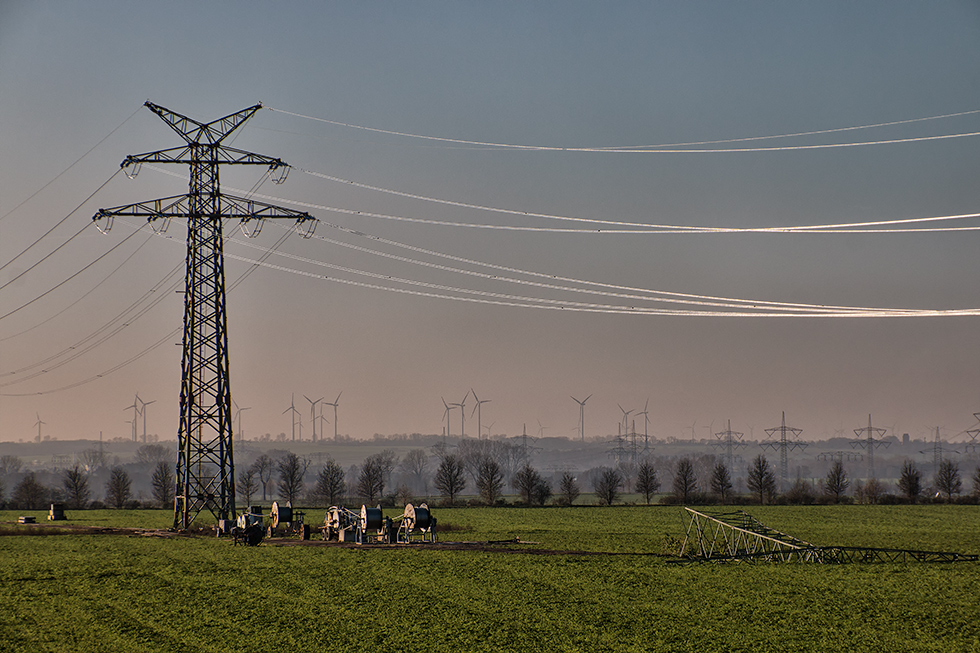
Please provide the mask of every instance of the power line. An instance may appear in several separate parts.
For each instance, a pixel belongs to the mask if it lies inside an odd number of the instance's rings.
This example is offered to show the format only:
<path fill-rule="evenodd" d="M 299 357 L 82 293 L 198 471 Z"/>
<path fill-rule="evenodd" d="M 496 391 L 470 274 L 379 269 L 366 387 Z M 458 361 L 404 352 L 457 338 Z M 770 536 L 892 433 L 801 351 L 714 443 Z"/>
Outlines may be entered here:
<path fill-rule="evenodd" d="M 52 179 L 46 183 L 27 198 L 0 217 L 0 221 L 2 221 L 32 199 L 62 176 L 121 128 L 141 110 L 142 106 L 140 106 L 121 123 L 79 157 Z"/>
<path fill-rule="evenodd" d="M 980 113 L 980 109 L 913 119 L 849 127 L 765 136 L 682 143 L 674 143 L 650 146 L 563 147 L 515 144 L 439 137 L 370 127 L 315 117 L 275 108 L 266 107 L 272 111 L 323 123 L 382 134 L 457 144 L 526 151 L 592 152 L 597 153 L 693 153 L 751 152 L 810 149 L 819 149 L 899 143 L 964 137 L 980 135 L 980 132 L 974 132 L 927 137 L 873 141 L 836 143 L 825 145 L 753 148 L 676 149 L 687 146 L 764 140 L 841 132 L 919 122 Z"/>
<path fill-rule="evenodd" d="M 909 310 L 777 302 L 762 300 L 752 300 L 674 293 L 663 291 L 614 286 L 583 280 L 569 278 L 494 265 L 452 256 L 399 243 L 321 221 L 325 225 L 347 233 L 423 253 L 496 269 L 503 269 L 520 274 L 598 287 L 607 287 L 645 293 L 636 295 L 631 292 L 613 292 L 538 282 L 463 269 L 401 256 L 313 234 L 312 238 L 330 244 L 385 258 L 428 268 L 485 279 L 547 289 L 596 295 L 620 299 L 739 308 L 779 308 L 784 310 L 821 311 L 829 312 L 852 311 L 864 312 L 869 311 Z M 240 241 L 234 241 L 246 246 L 251 245 Z M 279 252 L 281 256 L 290 256 Z"/>
<path fill-rule="evenodd" d="M 91 288 L 65 307 L 47 318 L 17 333 L 0 338 L 0 343 L 12 339 L 29 332 L 43 325 L 60 316 L 82 301 L 106 282 L 128 263 L 153 237 L 152 233 L 128 256 L 114 269 L 106 275 L 97 283 Z"/>
<path fill-rule="evenodd" d="M 109 183 L 116 175 L 120 171 L 117 170 L 91 194 L 56 224 L 38 238 L 26 248 L 2 265 L 0 266 L 1 271 L 31 249 L 66 221 Z M 1 289 L 24 274 L 28 272 L 54 253 L 57 249 L 52 252 L 19 275 L 0 288 Z M 62 247 L 72 240 L 70 239 L 60 246 Z M 75 234 L 76 237 L 81 231 Z"/>
<path fill-rule="evenodd" d="M 766 312 L 702 311 L 645 308 L 556 300 L 474 290 L 401 278 L 390 275 L 365 271 L 297 256 L 288 255 L 293 258 L 338 271 L 445 292 L 455 292 L 476 297 L 441 294 L 429 291 L 420 291 L 355 281 L 347 279 L 314 273 L 265 262 L 260 264 L 265 267 L 298 275 L 355 286 L 419 296 L 505 306 L 599 313 L 646 315 L 716 317 L 739 317 L 870 318 L 893 317 L 951 317 L 980 315 L 980 308 L 947 310 L 916 310 L 873 309 L 868 311 L 814 312 L 790 312 L 786 313 Z M 252 259 L 227 253 L 227 258 L 255 264 Z"/>
<path fill-rule="evenodd" d="M 110 254 L 139 232 L 135 231 L 103 254 L 80 269 L 56 285 L 27 302 L 5 314 L 0 317 L 0 321 L 23 309 L 51 293 L 72 280 L 84 272 Z M 72 239 L 78 235 L 81 231 L 72 236 Z M 88 227 L 87 224 L 83 229 Z"/>
<path fill-rule="evenodd" d="M 436 198 L 368 185 L 300 168 L 300 172 L 328 180 L 361 188 L 408 198 L 458 207 L 519 216 L 596 224 L 611 227 L 639 227 L 639 229 L 580 229 L 531 227 L 477 223 L 469 223 L 411 217 L 342 208 L 262 194 L 254 194 L 258 198 L 359 217 L 368 217 L 438 226 L 464 227 L 495 230 L 580 234 L 628 235 L 643 234 L 696 234 L 705 233 L 728 234 L 784 234 L 795 233 L 845 234 L 900 233 L 936 233 L 958 231 L 979 231 L 980 226 L 930 228 L 920 227 L 907 229 L 883 228 L 891 225 L 914 224 L 980 218 L 980 212 L 937 216 L 815 225 L 764 227 L 710 227 L 603 220 L 499 208 Z M 147 166 L 152 170 L 180 178 L 187 177 L 153 166 Z"/>
<path fill-rule="evenodd" d="M 17 397 L 38 396 L 52 394 L 79 387 L 106 377 L 140 359 L 159 347 L 169 339 L 174 338 L 183 328 L 178 327 L 167 334 L 162 338 L 124 361 L 113 366 L 99 373 L 66 385 L 42 391 L 19 393 L 8 393 L 0 392 L 0 396 L 9 397 Z M 288 239 L 292 232 L 287 232 L 255 262 L 232 283 L 228 286 L 228 293 L 232 292 L 243 282 L 280 246 Z M 161 233 L 154 233 L 154 235 L 163 237 Z"/>

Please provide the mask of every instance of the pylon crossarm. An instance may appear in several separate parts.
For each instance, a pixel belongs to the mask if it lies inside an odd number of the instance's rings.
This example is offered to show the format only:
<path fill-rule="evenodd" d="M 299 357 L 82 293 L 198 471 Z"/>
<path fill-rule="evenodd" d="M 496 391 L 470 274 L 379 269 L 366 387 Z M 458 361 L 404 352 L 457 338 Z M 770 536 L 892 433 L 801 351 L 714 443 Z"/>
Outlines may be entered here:
<path fill-rule="evenodd" d="M 207 123 L 202 123 L 148 101 L 144 105 L 166 122 L 174 131 L 189 143 L 200 143 L 203 137 L 206 142 L 213 145 L 218 143 L 234 131 L 257 111 L 262 107 L 261 103 Z"/>
<path fill-rule="evenodd" d="M 190 217 L 187 195 L 179 195 L 105 209 L 99 209 L 92 219 L 94 221 L 105 219 L 110 220 L 115 217 L 142 217 L 151 222 L 154 220 L 180 217 L 185 218 Z"/>
<path fill-rule="evenodd" d="M 244 223 L 253 220 L 275 218 L 288 218 L 295 219 L 298 223 L 302 223 L 316 220 L 309 213 L 290 209 L 248 199 L 222 194 L 220 198 L 221 202 L 221 213 L 222 217 L 239 219 Z"/>
<path fill-rule="evenodd" d="M 203 147 L 213 154 L 209 156 L 209 163 L 232 165 L 262 165 L 267 166 L 272 170 L 289 166 L 285 162 L 278 158 L 244 151 L 219 145 L 215 146 L 200 146 L 195 144 L 127 156 L 119 166 L 124 169 L 133 166 L 138 166 L 144 163 L 172 163 L 190 165 L 201 162 L 193 156 L 194 150 Z"/>

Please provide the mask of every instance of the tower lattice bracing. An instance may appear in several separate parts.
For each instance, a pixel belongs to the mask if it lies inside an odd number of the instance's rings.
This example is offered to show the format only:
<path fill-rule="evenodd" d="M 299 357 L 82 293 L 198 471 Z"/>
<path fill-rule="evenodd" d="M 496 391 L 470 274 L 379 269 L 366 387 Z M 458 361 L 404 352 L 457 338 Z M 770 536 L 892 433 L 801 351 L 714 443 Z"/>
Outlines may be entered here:
<path fill-rule="evenodd" d="M 788 488 L 789 466 L 789 451 L 796 448 L 805 449 L 808 444 L 797 439 L 803 431 L 798 428 L 786 426 L 785 412 L 783 410 L 781 426 L 765 429 L 767 436 L 771 437 L 778 432 L 781 436 L 777 442 L 765 442 L 760 445 L 764 448 L 772 448 L 778 450 L 780 457 L 780 491 L 785 492 Z M 794 439 L 790 440 L 787 435 L 791 435 Z"/>
<path fill-rule="evenodd" d="M 294 218 L 300 224 L 314 219 L 308 214 L 220 193 L 219 171 L 221 165 L 263 165 L 271 171 L 287 171 L 284 161 L 228 147 L 222 142 L 262 106 L 256 105 L 208 123 L 201 123 L 149 102 L 144 104 L 186 141 L 184 146 L 127 157 L 122 164 L 123 169 L 147 163 L 185 164 L 191 169 L 188 194 L 100 210 L 92 219 L 110 221 L 115 216 L 143 217 L 150 221 L 182 218 L 187 220 L 187 243 L 181 393 L 173 528 L 185 531 L 201 511 L 208 510 L 218 521 L 236 518 L 232 420 L 222 228 L 224 219 L 237 219 L 243 223 L 266 218 Z M 274 181 L 284 181 L 285 173 Z"/>

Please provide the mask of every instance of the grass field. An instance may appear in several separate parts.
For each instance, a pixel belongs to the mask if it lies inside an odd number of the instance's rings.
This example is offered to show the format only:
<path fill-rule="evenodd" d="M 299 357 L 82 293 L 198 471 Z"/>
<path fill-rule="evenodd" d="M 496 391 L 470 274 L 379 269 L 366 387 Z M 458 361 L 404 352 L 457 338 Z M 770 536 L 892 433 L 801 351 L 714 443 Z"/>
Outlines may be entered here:
<path fill-rule="evenodd" d="M 157 538 L 119 535 L 3 536 L 0 546 L 0 651 L 253 651 L 257 650 L 418 651 L 963 651 L 980 650 L 980 566 L 976 563 L 825 566 L 733 565 L 669 565 L 660 555 L 666 540 L 682 535 L 681 508 L 662 506 L 553 509 L 435 509 L 440 524 L 454 527 L 439 539 L 486 540 L 519 538 L 535 549 L 592 552 L 588 554 L 533 555 L 514 545 L 498 552 L 318 547 L 232 547 L 229 540 L 210 537 Z M 815 543 L 980 552 L 980 508 L 975 506 L 750 507 L 749 512 L 767 524 Z M 169 524 L 168 511 L 69 511 L 71 523 L 92 526 L 158 528 Z M 0 513 L 0 522 L 13 521 L 19 513 Z"/>

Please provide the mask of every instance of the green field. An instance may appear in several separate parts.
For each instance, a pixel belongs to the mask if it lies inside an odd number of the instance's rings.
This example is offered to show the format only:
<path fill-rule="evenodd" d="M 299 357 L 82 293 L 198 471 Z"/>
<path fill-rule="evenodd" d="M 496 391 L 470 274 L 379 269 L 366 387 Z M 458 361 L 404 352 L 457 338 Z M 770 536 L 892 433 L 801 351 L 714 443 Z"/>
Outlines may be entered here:
<path fill-rule="evenodd" d="M 441 540 L 502 540 L 516 537 L 535 544 L 501 547 L 500 552 L 323 547 L 233 547 L 229 540 L 210 537 L 159 538 L 119 535 L 0 536 L 0 651 L 254 651 L 258 650 L 493 651 L 963 651 L 980 650 L 980 563 L 823 566 L 785 565 L 670 565 L 661 555 L 666 541 L 682 536 L 681 508 L 657 506 L 553 509 L 435 509 L 440 525 L 452 525 Z M 980 506 L 867 506 L 751 507 L 749 512 L 771 526 L 818 544 L 980 552 Z M 156 528 L 169 525 L 168 511 L 91 511 L 68 513 L 72 524 Z M 45 513 L 0 513 L 0 522 L 12 521 L 20 514 L 35 514 L 43 523 Z M 551 555 L 521 553 L 527 549 L 582 552 Z"/>

